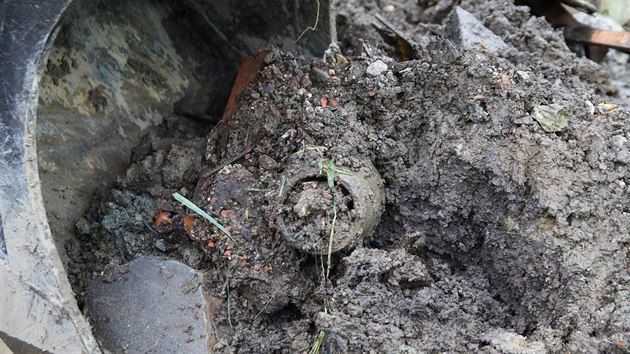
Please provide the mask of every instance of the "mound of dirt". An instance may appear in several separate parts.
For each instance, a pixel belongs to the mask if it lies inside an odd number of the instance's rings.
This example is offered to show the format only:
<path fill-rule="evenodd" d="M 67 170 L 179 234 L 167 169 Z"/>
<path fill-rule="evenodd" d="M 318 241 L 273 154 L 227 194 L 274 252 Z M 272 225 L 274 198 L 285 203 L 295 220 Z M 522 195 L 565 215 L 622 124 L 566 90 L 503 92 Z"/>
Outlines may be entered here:
<path fill-rule="evenodd" d="M 599 65 L 570 53 L 560 33 L 540 18 L 530 17 L 527 8 L 500 1 L 462 1 L 461 6 L 477 17 L 512 49 L 500 53 L 467 51 L 430 32 L 441 31 L 449 1 L 424 7 L 411 3 L 384 15 L 413 35 L 423 52 L 420 59 L 398 63 L 386 45 L 374 46 L 359 38 L 376 39 L 366 23 L 367 14 L 383 11 L 361 0 L 340 5 L 342 49 L 314 62 L 273 50 L 265 58 L 266 66 L 239 99 L 239 107 L 226 125 L 213 130 L 207 137 L 177 141 L 157 137 L 110 192 L 104 194 L 80 224 L 82 244 L 74 254 L 76 288 L 79 293 L 93 273 L 143 254 L 167 254 L 206 272 L 206 292 L 216 300 L 214 314 L 215 352 L 307 352 L 313 348 L 327 352 L 417 352 L 436 351 L 505 353 L 558 352 L 626 352 L 630 343 L 630 171 L 630 115 L 618 107 L 610 110 L 614 88 Z M 375 231 L 363 234 L 358 243 L 328 254 L 326 245 L 360 219 L 359 208 L 341 183 L 342 174 L 356 175 L 373 165 L 384 190 L 385 206 Z M 175 191 L 185 196 L 227 228 L 229 236 L 171 199 Z M 302 166 L 317 172 L 299 185 L 291 183 L 298 155 Z"/>

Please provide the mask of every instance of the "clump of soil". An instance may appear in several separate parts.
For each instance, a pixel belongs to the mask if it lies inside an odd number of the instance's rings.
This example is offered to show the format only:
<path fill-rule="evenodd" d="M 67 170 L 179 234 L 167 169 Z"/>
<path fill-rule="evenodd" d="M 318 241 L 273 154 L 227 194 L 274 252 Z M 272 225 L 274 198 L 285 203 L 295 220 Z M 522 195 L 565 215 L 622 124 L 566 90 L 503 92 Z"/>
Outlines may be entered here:
<path fill-rule="evenodd" d="M 326 252 L 328 240 L 333 226 L 330 220 L 338 214 L 334 227 L 338 237 L 351 231 L 351 225 L 354 221 L 351 212 L 352 197 L 338 185 L 330 188 L 326 181 L 318 180 L 302 183 L 296 188 L 292 188 L 288 193 L 287 200 L 279 218 L 282 223 L 280 230 L 293 244 L 304 244 L 303 250 L 320 248 L 322 254 Z"/>
<path fill-rule="evenodd" d="M 490 352 L 624 352 L 630 344 L 630 278 L 629 274 L 630 212 L 630 117 L 622 109 L 602 110 L 597 105 L 613 101 L 605 72 L 596 64 L 571 54 L 560 35 L 542 19 L 530 17 L 526 8 L 499 1 L 462 1 L 462 5 L 516 50 L 479 56 L 436 36 L 414 31 L 423 50 L 422 58 L 402 63 L 393 59 L 386 45 L 342 46 L 348 64 L 333 55 L 310 63 L 295 55 L 271 51 L 259 76 L 240 97 L 239 107 L 226 125 L 212 131 L 206 139 L 193 139 L 151 152 L 136 162 L 86 220 L 82 239 L 92 261 L 79 273 L 84 281 L 114 258 L 121 263 L 140 253 L 166 253 L 206 272 L 206 291 L 217 300 L 214 316 L 217 352 L 308 352 L 317 341 L 325 352 L 416 352 L 421 351 Z M 334 216 L 332 204 L 340 215 L 353 204 L 336 182 L 331 189 L 325 177 L 297 186 L 286 185 L 292 154 L 308 154 L 310 161 L 331 161 L 351 173 L 371 162 L 385 182 L 386 208 L 375 232 L 356 248 L 333 253 L 329 270 L 327 255 L 313 255 L 296 249 L 283 237 L 276 218 L 282 213 L 288 234 L 310 236 L 309 242 L 319 242 L 329 234 Z M 557 105 L 567 112 L 568 124 L 554 133 L 545 130 L 533 116 L 538 106 Z M 171 193 L 179 191 L 229 229 L 230 237 L 172 200 Z M 361 7 L 348 4 L 340 8 L 347 31 L 353 32 L 352 18 Z M 388 68 L 377 74 L 367 68 L 380 59 Z M 352 222 L 352 215 L 347 213 L 338 222 Z M 155 215 L 164 216 L 156 226 Z"/>

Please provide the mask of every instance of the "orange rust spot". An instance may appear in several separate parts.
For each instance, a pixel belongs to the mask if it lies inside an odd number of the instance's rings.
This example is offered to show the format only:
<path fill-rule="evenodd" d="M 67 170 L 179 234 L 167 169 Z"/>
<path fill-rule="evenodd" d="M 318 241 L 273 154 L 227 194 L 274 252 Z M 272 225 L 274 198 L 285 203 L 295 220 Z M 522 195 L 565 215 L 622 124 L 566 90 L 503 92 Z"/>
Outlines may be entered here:
<path fill-rule="evenodd" d="M 185 231 L 190 234 L 191 233 L 196 221 L 196 220 L 193 216 L 187 215 L 183 217 L 183 223 Z"/>
<path fill-rule="evenodd" d="M 221 123 L 224 127 L 237 107 L 238 95 L 242 93 L 253 80 L 256 76 L 258 72 L 264 65 L 264 57 L 269 53 L 269 49 L 261 49 L 255 56 L 247 57 L 241 64 L 238 73 L 230 94 L 225 110 L 221 119 Z"/>
<path fill-rule="evenodd" d="M 408 41 L 403 38 L 399 36 L 396 36 L 395 41 L 395 48 L 397 53 L 400 57 L 402 62 L 403 61 L 408 61 L 414 59 L 413 50 Z"/>
<path fill-rule="evenodd" d="M 169 215 L 169 213 L 163 210 L 160 210 L 160 211 L 156 217 L 156 221 L 155 222 L 158 226 L 162 224 L 162 223 L 167 224 L 172 224 L 173 221 L 172 220 Z"/>
<path fill-rule="evenodd" d="M 502 73 L 501 78 L 501 88 L 505 90 L 509 90 L 512 88 L 512 84 L 508 73 Z"/>
<path fill-rule="evenodd" d="M 233 216 L 234 216 L 234 210 L 224 209 L 225 210 L 221 210 L 220 215 L 224 218 L 229 218 Z"/>

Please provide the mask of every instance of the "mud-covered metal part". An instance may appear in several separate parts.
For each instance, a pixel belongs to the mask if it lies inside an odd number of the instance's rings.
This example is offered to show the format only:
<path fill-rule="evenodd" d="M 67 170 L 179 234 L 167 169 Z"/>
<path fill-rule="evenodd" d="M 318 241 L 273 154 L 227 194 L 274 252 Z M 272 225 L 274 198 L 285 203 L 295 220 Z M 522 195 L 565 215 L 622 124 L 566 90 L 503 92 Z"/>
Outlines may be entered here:
<path fill-rule="evenodd" d="M 117 175 L 125 171 L 129 163 L 130 151 L 148 131 L 161 122 L 165 116 L 175 112 L 180 116 L 217 116 L 222 111 L 240 58 L 225 43 L 185 2 L 169 0 L 98 0 L 76 2 L 71 5 L 55 31 L 56 37 L 49 54 L 39 87 L 39 100 L 37 110 L 37 153 L 43 198 L 51 229 L 58 247 L 61 251 L 74 237 L 76 221 L 86 209 L 96 188 L 110 184 Z M 206 120 L 208 127 L 214 122 Z"/>
<path fill-rule="evenodd" d="M 303 50 L 310 55 L 321 55 L 335 37 L 331 1 L 294 1 L 287 5 L 281 1 L 243 3 L 235 1 L 116 0 L 112 1 L 62 0 L 9 0 L 0 2 L 0 216 L 0 342 L 13 352 L 98 353 L 99 349 L 88 324 L 78 308 L 65 272 L 65 240 L 71 238 L 76 218 L 84 209 L 97 185 L 108 182 L 128 164 L 129 150 L 151 126 L 157 125 L 164 115 L 178 110 L 187 115 L 213 114 L 224 103 L 239 62 L 244 55 L 274 44 Z M 317 22 L 317 28 L 307 31 L 296 45 L 297 36 Z"/>
<path fill-rule="evenodd" d="M 564 32 L 565 38 L 572 41 L 585 44 L 599 46 L 607 48 L 611 48 L 630 53 L 630 33 L 628 32 L 612 31 L 600 29 L 596 29 L 588 26 L 579 25 L 565 27 Z"/>
<path fill-rule="evenodd" d="M 35 140 L 36 111 L 39 82 L 49 48 L 51 31 L 59 20 L 70 1 L 5 1 L 0 6 L 0 71 L 2 78 L 2 88 L 0 94 L 0 213 L 2 220 L 1 228 L 6 250 L 0 258 L 0 336 L 5 339 L 5 343 L 25 343 L 40 350 L 55 353 L 99 353 L 98 346 L 92 335 L 88 324 L 79 311 L 49 229 L 40 191 Z"/>
<path fill-rule="evenodd" d="M 361 168 L 352 170 L 335 166 L 333 161 L 318 159 L 311 156 L 305 157 L 299 152 L 291 157 L 286 169 L 288 175 L 279 196 L 280 210 L 276 220 L 282 236 L 292 247 L 311 254 L 327 254 L 329 250 L 329 236 L 333 236 L 331 251 L 333 253 L 343 250 L 350 250 L 361 245 L 364 239 L 372 235 L 384 211 L 385 193 L 384 184 L 378 171 L 369 161 L 364 161 Z M 346 200 L 347 210 L 342 210 L 339 204 L 333 204 L 332 198 L 320 198 L 322 194 L 329 193 L 330 187 L 327 180 L 329 172 L 334 174 L 334 184 Z M 312 214 L 319 212 L 328 216 L 322 218 L 309 220 Z M 331 234 L 332 219 L 336 213 L 337 219 Z M 296 227 L 296 219 L 301 219 L 302 224 Z M 345 216 L 346 225 L 342 225 L 340 221 Z M 299 194 L 295 199 L 289 196 L 294 193 Z M 316 205 L 323 201 L 323 205 Z"/>
<path fill-rule="evenodd" d="M 255 54 L 259 49 L 273 45 L 284 51 L 293 52 L 297 51 L 305 53 L 310 56 L 321 56 L 328 47 L 332 41 L 336 41 L 336 30 L 334 8 L 335 0 L 307 0 L 295 1 L 273 0 L 216 1 L 202 0 L 189 0 L 194 7 L 227 38 L 238 49 L 251 55 Z"/>
<path fill-rule="evenodd" d="M 420 58 L 420 47 L 410 36 L 399 30 L 382 16 L 378 14 L 376 14 L 372 25 L 383 39 L 386 43 L 394 47 L 401 61 L 407 61 Z"/>
<path fill-rule="evenodd" d="M 564 4 L 584 12 L 591 14 L 597 11 L 597 7 L 583 0 L 516 0 L 516 4 L 529 6 L 535 14 L 542 15 L 550 9 L 560 4 Z"/>

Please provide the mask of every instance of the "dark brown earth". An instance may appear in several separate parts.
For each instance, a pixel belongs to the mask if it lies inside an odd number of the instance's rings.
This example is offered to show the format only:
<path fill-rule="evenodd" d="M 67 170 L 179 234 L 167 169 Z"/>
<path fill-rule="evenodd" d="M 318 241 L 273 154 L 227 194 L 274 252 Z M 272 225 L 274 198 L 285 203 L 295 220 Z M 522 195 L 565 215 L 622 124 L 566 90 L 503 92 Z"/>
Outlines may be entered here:
<path fill-rule="evenodd" d="M 560 33 L 540 18 L 530 17 L 527 9 L 502 1 L 464 1 L 460 4 L 514 49 L 499 54 L 465 51 L 438 35 L 450 1 L 416 3 L 349 1 L 338 6 L 341 49 L 313 62 L 274 50 L 265 58 L 266 66 L 240 99 L 240 106 L 225 129 L 215 129 L 206 137 L 195 137 L 170 121 L 135 150 L 133 165 L 111 190 L 101 193 L 86 216 L 77 222 L 82 244 L 69 247 L 78 295 L 92 276 L 109 265 L 126 262 L 140 254 L 165 254 L 206 272 L 206 290 L 215 300 L 216 352 L 309 352 L 322 332 L 321 352 L 485 352 L 490 353 L 627 352 L 630 345 L 630 126 L 630 116 L 621 108 L 602 105 L 616 102 L 616 90 L 602 66 L 570 53 Z M 276 218 L 283 213 L 291 235 L 311 224 L 311 242 L 327 242 L 335 212 L 339 214 L 335 228 L 354 219 L 353 206 L 338 182 L 331 189 L 321 165 L 333 161 L 335 168 L 351 173 L 373 163 L 385 184 L 385 209 L 375 232 L 356 247 L 331 254 L 330 262 L 325 251 L 318 255 L 298 250 L 283 237 Z M 370 14 L 382 14 L 422 46 L 422 58 L 400 63 L 369 25 Z M 303 154 L 303 165 L 321 170 L 308 187 L 297 189 L 286 183 L 295 154 Z M 568 119 L 566 127 L 546 130 L 534 117 L 539 106 L 561 107 Z M 184 195 L 231 230 L 231 238 L 172 199 L 174 191 Z M 305 212 L 295 207 L 304 188 L 318 190 Z M 380 60 L 388 66 L 382 73 L 368 68 Z M 221 134 L 227 134 L 225 150 L 219 145 Z M 392 13 L 382 9 L 393 4 Z"/>

